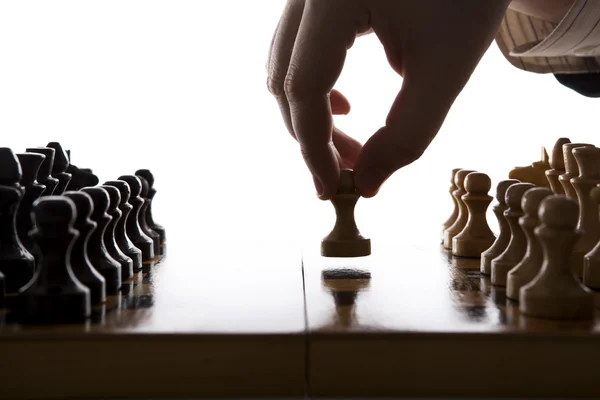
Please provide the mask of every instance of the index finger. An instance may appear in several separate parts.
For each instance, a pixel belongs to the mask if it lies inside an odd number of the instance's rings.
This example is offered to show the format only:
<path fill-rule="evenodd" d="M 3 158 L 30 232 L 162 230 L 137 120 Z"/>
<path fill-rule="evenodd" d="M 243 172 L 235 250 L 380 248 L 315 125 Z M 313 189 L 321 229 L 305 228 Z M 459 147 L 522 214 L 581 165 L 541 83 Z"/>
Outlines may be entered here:
<path fill-rule="evenodd" d="M 326 2 L 310 0 L 306 4 L 285 81 L 285 89 L 289 104 L 293 128 L 307 166 L 322 189 L 319 194 L 320 199 L 330 199 L 337 190 L 339 175 L 339 156 L 332 141 L 333 123 L 329 95 L 342 70 L 347 50 L 352 44 L 355 38 L 357 26 L 356 18 L 357 11 L 348 6 L 348 0 L 330 0 Z"/>

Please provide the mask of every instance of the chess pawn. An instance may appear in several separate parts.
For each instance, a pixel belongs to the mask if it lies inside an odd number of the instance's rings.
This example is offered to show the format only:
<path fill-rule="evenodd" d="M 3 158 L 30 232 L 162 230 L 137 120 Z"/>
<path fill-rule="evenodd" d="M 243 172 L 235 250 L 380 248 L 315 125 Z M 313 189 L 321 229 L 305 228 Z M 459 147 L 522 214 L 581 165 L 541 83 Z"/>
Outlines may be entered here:
<path fill-rule="evenodd" d="M 69 157 L 65 151 L 62 147 L 59 142 L 49 142 L 47 147 L 55 149 L 55 154 L 54 161 L 51 173 L 52 177 L 56 178 L 59 182 L 55 189 L 53 194 L 58 195 L 63 194 L 73 176 L 70 173 L 66 172 L 68 168 L 69 164 Z"/>
<path fill-rule="evenodd" d="M 493 208 L 493 211 L 498 221 L 499 229 L 499 233 L 493 244 L 481 254 L 480 272 L 485 275 L 491 275 L 491 264 L 492 260 L 499 256 L 507 247 L 511 237 L 510 227 L 504 215 L 505 210 L 508 208 L 505 201 L 506 192 L 509 187 L 520 182 L 521 181 L 509 179 L 499 182 L 496 189 L 496 198 L 498 202 Z"/>
<path fill-rule="evenodd" d="M 556 142 L 553 148 L 552 153 L 550 160 L 550 165 L 551 169 L 546 170 L 545 173 L 547 179 L 554 194 L 564 194 L 564 189 L 562 185 L 559 180 L 559 176 L 565 173 L 565 168 L 563 150 L 563 145 L 571 141 L 567 138 L 559 138 Z"/>
<path fill-rule="evenodd" d="M 42 194 L 42 196 L 49 196 L 54 194 L 55 189 L 59 183 L 58 179 L 51 176 L 52 169 L 53 169 L 55 153 L 55 149 L 47 147 L 39 147 L 37 148 L 27 148 L 25 152 L 32 153 L 36 153 L 44 155 L 45 157 L 39 169 L 37 178 L 38 182 L 46 187 L 45 191 Z"/>
<path fill-rule="evenodd" d="M 127 235 L 136 247 L 140 249 L 142 253 L 142 260 L 144 265 L 152 266 L 155 260 L 153 240 L 144 233 L 139 223 L 139 214 L 144 201 L 140 196 L 142 184 L 139 178 L 133 175 L 123 175 L 117 179 L 124 181 L 129 185 L 131 192 L 129 202 L 133 208 L 127 219 L 126 226 Z"/>
<path fill-rule="evenodd" d="M 477 171 L 471 170 L 466 170 L 462 169 L 455 174 L 455 184 L 457 188 L 452 194 L 458 205 L 458 214 L 456 220 L 449 228 L 444 231 L 444 237 L 443 246 L 447 249 L 452 249 L 452 239 L 463 230 L 468 220 L 468 210 L 461 197 L 466 193 L 464 186 L 464 180 L 468 174 Z"/>
<path fill-rule="evenodd" d="M 477 258 L 494 243 L 495 237 L 487 222 L 486 215 L 487 209 L 493 198 L 487 194 L 491 187 L 491 180 L 487 174 L 474 172 L 467 175 L 464 182 L 466 194 L 461 197 L 468 210 L 468 218 L 464 229 L 453 238 L 452 247 L 452 252 L 454 256 Z"/>
<path fill-rule="evenodd" d="M 518 264 L 524 257 L 527 246 L 527 240 L 523 231 L 519 223 L 519 218 L 523 216 L 523 211 L 521 207 L 522 198 L 528 190 L 536 186 L 529 183 L 518 183 L 509 187 L 507 191 L 505 200 L 508 207 L 504 214 L 510 228 L 511 234 L 511 238 L 505 250 L 491 262 L 491 281 L 493 286 L 506 286 L 507 276 L 508 272 Z"/>
<path fill-rule="evenodd" d="M 119 190 L 113 186 L 107 185 L 99 186 L 108 192 L 109 196 L 109 207 L 107 212 L 112 217 L 105 231 L 104 238 L 104 242 L 110 256 L 115 260 L 121 264 L 121 278 L 122 282 L 129 282 L 133 276 L 133 260 L 121 251 L 116 242 L 116 229 L 118 222 L 121 218 L 122 214 L 118 207 L 121 201 L 121 198 Z"/>
<path fill-rule="evenodd" d="M 31 212 L 33 204 L 43 193 L 46 189 L 44 185 L 40 184 L 37 179 L 39 169 L 45 158 L 44 154 L 34 153 L 18 153 L 17 156 L 22 169 L 22 174 L 21 185 L 25 186 L 25 191 L 17 211 L 16 223 L 17 231 L 20 240 L 24 247 L 31 253 L 33 252 L 33 242 L 29 234 L 33 227 L 33 222 L 31 216 Z"/>
<path fill-rule="evenodd" d="M 152 203 L 154 198 L 156 194 L 156 190 L 154 187 L 154 177 L 152 173 L 147 169 L 140 169 L 135 172 L 136 176 L 142 177 L 147 180 L 149 185 L 148 198 L 146 199 L 149 203 L 146 213 L 146 220 L 152 229 L 159 234 L 160 240 L 160 247 L 161 245 L 160 255 L 164 254 L 166 246 L 166 233 L 165 228 L 161 225 L 155 222 L 152 209 Z"/>
<path fill-rule="evenodd" d="M 98 306 L 106 302 L 106 282 L 104 278 L 94 267 L 90 261 L 88 255 L 88 243 L 93 231 L 97 228 L 97 224 L 89 218 L 92 214 L 93 204 L 92 198 L 87 193 L 79 191 L 65 191 L 62 196 L 69 198 L 74 203 L 76 210 L 76 218 L 74 224 L 74 228 L 79 234 L 75 240 L 72 247 L 70 259 L 70 263 L 72 271 L 77 279 L 90 290 L 90 300 L 92 308 Z"/>
<path fill-rule="evenodd" d="M 131 193 L 129 185 L 124 181 L 117 180 L 115 181 L 108 181 L 103 184 L 115 187 L 120 193 L 120 202 L 118 206 L 121 213 L 121 217 L 117 222 L 115 229 L 115 237 L 117 244 L 122 252 L 132 259 L 133 272 L 138 272 L 142 270 L 142 251 L 136 247 L 127 235 L 127 222 L 133 207 L 128 201 Z"/>
<path fill-rule="evenodd" d="M 573 149 L 579 147 L 594 147 L 590 144 L 580 143 L 565 143 L 563 146 L 563 156 L 565 168 L 565 173 L 559 176 L 559 181 L 563 187 L 566 196 L 573 199 L 577 199 L 577 195 L 575 190 L 571 183 L 571 179 L 579 175 L 579 170 L 577 162 L 572 152 Z"/>
<path fill-rule="evenodd" d="M 594 298 L 592 292 L 580 283 L 568 261 L 571 252 L 580 234 L 576 227 L 579 213 L 577 201 L 562 195 L 552 195 L 543 200 L 539 209 L 539 217 L 542 223 L 534 231 L 543 248 L 544 260 L 540 271 L 532 281 L 521 288 L 520 297 L 520 313 L 527 316 L 550 319 L 591 319 L 594 315 Z"/>
<path fill-rule="evenodd" d="M 586 286 L 595 290 L 600 290 L 600 241 L 598 241 L 592 249 L 584 256 L 583 277 L 583 284 Z M 590 191 L 590 197 L 593 209 L 597 211 L 595 215 L 598 215 L 598 209 L 600 205 L 600 183 Z"/>
<path fill-rule="evenodd" d="M 138 175 L 138 179 L 142 182 L 142 188 L 140 193 L 140 197 L 142 198 L 143 202 L 138 215 L 139 223 L 140 227 L 145 234 L 152 239 L 153 243 L 153 249 L 155 258 L 160 256 L 161 249 L 160 244 L 160 237 L 158 233 L 153 230 L 148 224 L 146 217 L 149 204 L 148 195 L 149 187 L 148 183 L 146 179 Z"/>
<path fill-rule="evenodd" d="M 122 285 L 121 276 L 121 264 L 111 257 L 106 247 L 104 239 L 105 232 L 109 223 L 113 219 L 107 213 L 109 202 L 109 196 L 106 190 L 100 187 L 86 187 L 79 191 L 85 193 L 91 197 L 93 205 L 91 218 L 97 225 L 90 237 L 88 247 L 88 256 L 91 263 L 95 268 L 104 278 L 106 282 L 106 291 L 107 295 L 117 295 Z"/>
<path fill-rule="evenodd" d="M 540 223 L 538 213 L 539 207 L 542 201 L 547 197 L 554 194 L 551 189 L 539 187 L 535 187 L 527 191 L 523 196 L 521 203 L 524 214 L 519 220 L 519 223 L 522 228 L 527 240 L 527 247 L 523 259 L 512 269 L 508 272 L 507 279 L 507 283 L 506 296 L 510 299 L 518 301 L 521 287 L 530 282 L 537 274 L 542 266 L 543 258 L 543 251 L 534 230 Z"/>
<path fill-rule="evenodd" d="M 336 194 L 331 200 L 336 212 L 336 221 L 333 230 L 321 241 L 321 255 L 325 257 L 356 257 L 367 256 L 371 254 L 371 244 L 370 239 L 363 237 L 359 231 L 356 224 L 354 214 L 355 206 L 359 197 L 355 190 L 354 175 L 354 171 L 350 169 L 343 169 L 340 171 L 339 186 Z"/>
<path fill-rule="evenodd" d="M 35 227 L 31 234 L 34 239 L 38 264 L 38 269 L 33 279 L 19 291 L 20 306 L 18 315 L 22 322 L 33 323 L 72 323 L 85 321 L 91 314 L 90 290 L 80 282 L 73 273 L 70 262 L 71 250 L 78 233 L 73 227 L 76 213 L 75 204 L 69 198 L 62 196 L 43 196 L 33 204 L 33 216 L 35 223 Z"/>
<path fill-rule="evenodd" d="M 457 201 L 453 195 L 453 192 L 458 189 L 455 183 L 455 179 L 456 173 L 462 168 L 457 168 L 452 170 L 451 175 L 451 185 L 449 189 L 450 197 L 452 201 L 453 205 L 453 209 L 452 213 L 448 219 L 444 222 L 442 226 L 441 237 L 441 241 L 443 244 L 444 236 L 444 231 L 450 227 L 456 220 L 458 216 L 458 212 L 459 210 Z"/>
<path fill-rule="evenodd" d="M 579 206 L 579 215 L 577 229 L 581 234 L 575 245 L 569 262 L 578 277 L 583 277 L 584 260 L 584 256 L 593 249 L 600 239 L 600 223 L 598 209 L 591 197 L 590 192 L 600 181 L 600 148 L 594 147 L 577 147 L 572 150 L 573 157 L 575 158 L 578 166 L 579 176 L 572 178 L 571 183 L 576 193 Z"/>
<path fill-rule="evenodd" d="M 0 271 L 6 279 L 6 291 L 8 295 L 14 294 L 33 277 L 35 265 L 34 257 L 23 245 L 19 239 L 16 226 L 16 217 L 18 208 L 24 193 L 24 188 L 20 184 L 22 177 L 22 171 L 19 161 L 10 148 L 0 148 Z"/>

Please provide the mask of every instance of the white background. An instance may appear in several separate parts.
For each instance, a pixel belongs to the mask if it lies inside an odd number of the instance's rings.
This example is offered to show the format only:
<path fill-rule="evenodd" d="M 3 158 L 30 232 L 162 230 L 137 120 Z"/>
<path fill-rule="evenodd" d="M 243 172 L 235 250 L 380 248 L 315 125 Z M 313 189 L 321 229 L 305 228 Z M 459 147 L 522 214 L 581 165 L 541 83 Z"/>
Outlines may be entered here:
<path fill-rule="evenodd" d="M 319 200 L 295 144 L 286 132 L 277 107 L 266 88 L 265 64 L 271 37 L 283 6 L 284 1 L 25 1 L 0 3 L 0 144 L 18 152 L 56 140 L 72 151 L 72 163 L 95 170 L 102 182 L 145 167 L 155 173 L 158 192 L 155 203 L 155 219 L 166 226 L 170 240 L 199 240 L 212 239 L 317 240 L 328 233 L 335 219 L 332 206 Z M 561 136 L 594 143 L 596 139 L 598 103 L 560 86 L 552 76 L 535 75 L 512 68 L 493 43 L 465 90 L 461 94 L 433 144 L 421 159 L 394 175 L 374 199 L 360 199 L 356 210 L 360 230 L 375 240 L 438 240 L 439 226 L 450 213 L 451 203 L 447 193 L 450 170 L 455 167 L 475 169 L 490 174 L 494 185 L 515 165 L 527 165 L 539 159 L 541 146 L 550 146 Z M 352 113 L 335 121 L 342 129 L 363 142 L 381 125 L 402 80 L 389 68 L 376 36 L 360 37 L 348 54 L 346 66 L 337 86 L 352 102 Z"/>

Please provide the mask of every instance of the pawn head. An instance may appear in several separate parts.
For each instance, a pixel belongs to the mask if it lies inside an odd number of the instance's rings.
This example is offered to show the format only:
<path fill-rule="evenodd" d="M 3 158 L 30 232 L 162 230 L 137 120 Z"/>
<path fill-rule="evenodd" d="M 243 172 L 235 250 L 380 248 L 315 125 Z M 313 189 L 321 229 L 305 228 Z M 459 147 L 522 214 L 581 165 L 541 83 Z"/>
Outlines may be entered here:
<path fill-rule="evenodd" d="M 486 195 L 491 188 L 491 180 L 487 174 L 478 172 L 474 172 L 467 175 L 464 182 L 465 189 L 467 193 L 475 194 L 479 194 Z"/>
<path fill-rule="evenodd" d="M 475 172 L 477 171 L 471 170 L 462 169 L 456 172 L 456 173 L 454 182 L 458 189 L 462 191 L 464 191 L 465 190 L 464 183 L 466 177 L 471 173 Z"/>
<path fill-rule="evenodd" d="M 80 191 L 87 194 L 91 197 L 93 204 L 92 219 L 96 220 L 104 215 L 108 209 L 110 199 L 108 194 L 106 190 L 100 187 L 87 187 L 80 190 Z"/>
<path fill-rule="evenodd" d="M 117 178 L 120 180 L 127 182 L 130 188 L 131 192 L 130 198 L 136 197 L 140 196 L 142 185 L 141 181 L 137 176 L 133 175 L 124 175 Z"/>
<path fill-rule="evenodd" d="M 32 219 L 39 230 L 46 232 L 55 232 L 58 234 L 63 233 L 73 227 L 76 216 L 76 205 L 70 198 L 63 196 L 55 196 L 51 195 L 40 198 L 35 201 L 32 206 Z"/>
<path fill-rule="evenodd" d="M 148 198 L 149 194 L 149 186 L 148 181 L 144 178 L 140 176 L 137 176 L 141 183 L 141 187 L 140 196 L 145 199 Z"/>
<path fill-rule="evenodd" d="M 523 196 L 521 203 L 521 207 L 525 215 L 534 217 L 537 219 L 538 215 L 538 211 L 541 203 L 545 198 L 554 194 L 551 189 L 543 187 L 535 187 L 526 191 Z"/>
<path fill-rule="evenodd" d="M 109 197 L 109 206 L 108 208 L 109 212 L 115 211 L 117 209 L 121 202 L 121 196 L 119 191 L 116 187 L 109 185 L 101 185 L 100 187 L 103 189 L 108 193 Z"/>
<path fill-rule="evenodd" d="M 513 210 L 521 210 L 521 202 L 524 194 L 530 189 L 534 188 L 535 185 L 528 183 L 518 183 L 513 185 L 512 185 L 507 189 L 505 199 L 507 206 Z"/>
<path fill-rule="evenodd" d="M 93 202 L 91 196 L 86 193 L 82 191 L 67 191 L 63 193 L 63 196 L 69 198 L 75 205 L 77 214 L 76 221 L 79 222 L 85 221 L 89 219 L 92 213 L 93 209 Z"/>
<path fill-rule="evenodd" d="M 564 195 L 558 195 L 554 194 L 545 198 L 540 204 L 539 213 L 539 217 L 542 223 L 547 226 L 558 229 L 572 230 L 576 229 L 579 217 L 579 206 L 576 200 L 569 198 Z"/>
<path fill-rule="evenodd" d="M 498 183 L 496 190 L 496 198 L 499 203 L 505 204 L 506 198 L 506 193 L 509 187 L 515 184 L 520 183 L 522 183 L 518 180 L 514 179 L 507 179 L 509 180 L 504 180 Z"/>
<path fill-rule="evenodd" d="M 128 201 L 131 195 L 131 191 L 130 187 L 128 183 L 122 180 L 116 180 L 114 181 L 109 181 L 105 182 L 103 186 L 110 186 L 114 187 L 119 191 L 120 195 L 120 200 L 119 207 L 125 205 Z"/>
<path fill-rule="evenodd" d="M 154 177 L 150 170 L 146 169 L 140 169 L 135 172 L 135 176 L 141 177 L 147 180 L 149 186 L 151 189 L 154 185 Z"/>

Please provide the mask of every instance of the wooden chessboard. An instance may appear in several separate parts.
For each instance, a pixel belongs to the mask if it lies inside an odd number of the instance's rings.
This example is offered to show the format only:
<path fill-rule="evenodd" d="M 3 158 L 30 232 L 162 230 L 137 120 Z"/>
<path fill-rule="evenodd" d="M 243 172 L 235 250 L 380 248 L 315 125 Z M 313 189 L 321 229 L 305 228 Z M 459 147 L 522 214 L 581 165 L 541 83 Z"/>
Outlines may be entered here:
<path fill-rule="evenodd" d="M 517 306 L 506 301 L 503 290 L 491 286 L 488 278 L 479 275 L 479 260 L 454 258 L 438 245 L 435 233 L 428 244 L 422 246 L 373 240 L 372 256 L 350 259 L 320 257 L 318 242 L 303 249 L 280 242 L 170 242 L 167 257 L 150 272 L 139 276 L 131 292 L 111 301 L 104 319 L 83 325 L 32 327 L 5 322 L 0 327 L 0 350 L 3 365 L 1 398 L 123 398 L 297 396 L 498 396 L 514 397 L 537 396 L 569 397 L 600 396 L 594 365 L 600 351 L 600 333 L 597 324 L 528 319 L 519 315 Z"/>

